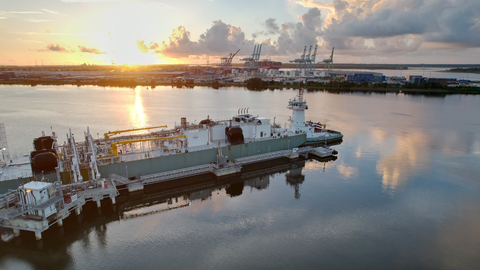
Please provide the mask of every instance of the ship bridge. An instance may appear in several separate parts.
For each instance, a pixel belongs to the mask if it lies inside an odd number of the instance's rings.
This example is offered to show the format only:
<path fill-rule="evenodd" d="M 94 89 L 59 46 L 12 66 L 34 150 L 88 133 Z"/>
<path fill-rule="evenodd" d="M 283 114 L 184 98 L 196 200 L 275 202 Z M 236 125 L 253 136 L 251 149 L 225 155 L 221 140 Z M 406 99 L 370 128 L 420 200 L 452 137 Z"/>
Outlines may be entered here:
<path fill-rule="evenodd" d="M 291 109 L 292 111 L 292 115 L 290 119 L 290 124 L 289 128 L 291 132 L 295 132 L 301 130 L 305 125 L 305 110 L 309 108 L 308 107 L 305 100 L 303 98 L 303 88 L 299 89 L 299 93 L 294 99 L 289 101 L 288 104 L 287 108 Z"/>
<path fill-rule="evenodd" d="M 289 103 L 288 108 L 294 110 L 303 110 L 308 109 L 308 105 L 306 105 L 306 101 L 301 101 L 297 100 L 293 99 L 295 100 L 290 100 Z"/>

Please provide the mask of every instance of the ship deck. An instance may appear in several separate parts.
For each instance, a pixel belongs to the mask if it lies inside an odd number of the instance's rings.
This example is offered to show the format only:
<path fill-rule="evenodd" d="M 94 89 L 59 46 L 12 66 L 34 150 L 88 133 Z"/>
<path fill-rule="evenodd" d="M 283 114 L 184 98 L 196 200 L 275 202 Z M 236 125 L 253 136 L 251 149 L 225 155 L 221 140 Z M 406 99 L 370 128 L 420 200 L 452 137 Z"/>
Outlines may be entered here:
<path fill-rule="evenodd" d="M 133 149 L 133 151 L 126 151 L 121 154 L 114 156 L 97 157 L 98 164 L 101 166 L 105 165 L 142 160 L 148 158 L 153 158 L 178 154 L 180 152 L 192 152 L 225 147 L 232 145 L 224 140 L 216 140 L 206 145 L 190 147 L 186 147 L 167 149 L 158 149 L 158 150 L 146 148 L 141 148 Z M 286 135 L 286 133 L 275 132 L 279 135 L 275 135 L 274 137 L 254 138 L 245 138 L 244 142 L 245 144 L 263 141 L 273 140 L 277 138 L 281 135 Z M 289 134 L 292 135 L 299 135 L 297 134 Z M 124 139 L 123 137 L 118 140 Z"/>
<path fill-rule="evenodd" d="M 17 159 L 12 159 L 10 164 L 9 164 L 5 167 L 0 167 L 0 181 L 3 181 L 15 179 L 31 177 L 32 175 L 30 160 L 28 156 L 23 156 L 25 157 L 15 158 Z"/>

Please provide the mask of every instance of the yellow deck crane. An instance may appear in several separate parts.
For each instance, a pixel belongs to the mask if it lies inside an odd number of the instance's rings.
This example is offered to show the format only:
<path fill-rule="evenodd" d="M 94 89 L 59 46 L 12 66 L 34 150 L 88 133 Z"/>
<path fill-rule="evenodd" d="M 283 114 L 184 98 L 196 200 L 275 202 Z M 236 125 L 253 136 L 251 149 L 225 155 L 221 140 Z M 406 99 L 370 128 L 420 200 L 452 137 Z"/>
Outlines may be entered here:
<path fill-rule="evenodd" d="M 161 128 L 167 128 L 167 126 L 165 125 L 163 126 L 158 126 L 142 128 L 130 129 L 124 130 L 112 131 L 114 132 L 108 131 L 110 132 L 104 133 L 104 135 L 105 139 L 109 139 L 111 136 L 116 135 L 123 133 L 137 131 L 143 130 L 147 130 Z"/>

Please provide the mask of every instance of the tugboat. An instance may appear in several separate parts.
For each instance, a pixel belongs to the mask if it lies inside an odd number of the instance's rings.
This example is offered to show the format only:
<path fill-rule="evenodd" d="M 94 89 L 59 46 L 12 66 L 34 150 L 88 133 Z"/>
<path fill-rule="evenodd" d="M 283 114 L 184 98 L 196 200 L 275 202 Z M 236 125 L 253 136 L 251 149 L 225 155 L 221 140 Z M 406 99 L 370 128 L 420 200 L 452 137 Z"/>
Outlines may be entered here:
<path fill-rule="evenodd" d="M 312 121 L 305 121 L 305 110 L 309 108 L 303 97 L 304 89 L 300 88 L 298 95 L 294 99 L 289 101 L 287 107 L 292 111 L 292 115 L 290 119 L 289 131 L 296 134 L 303 133 L 307 135 L 305 144 L 318 144 L 322 143 L 329 144 L 342 141 L 343 136 L 340 132 L 326 129 L 326 125 L 325 124 L 310 122 Z"/>

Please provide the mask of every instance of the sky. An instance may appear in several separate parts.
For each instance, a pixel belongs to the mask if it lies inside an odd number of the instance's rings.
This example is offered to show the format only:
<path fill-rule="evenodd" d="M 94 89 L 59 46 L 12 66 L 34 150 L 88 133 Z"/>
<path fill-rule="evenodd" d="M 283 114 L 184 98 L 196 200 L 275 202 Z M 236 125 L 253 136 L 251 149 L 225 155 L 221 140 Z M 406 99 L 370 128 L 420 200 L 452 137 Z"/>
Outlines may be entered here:
<path fill-rule="evenodd" d="M 233 62 L 240 62 L 241 58 L 251 56 L 255 44 L 262 44 L 261 58 L 285 62 L 299 58 L 306 46 L 318 46 L 316 61 L 320 62 L 329 57 L 334 46 L 334 63 L 480 64 L 480 0 L 235 0 L 20 0 L 0 0 L 0 65 L 22 65 L 121 64 L 168 64 L 173 63 L 202 64 L 219 62 L 220 58 L 241 49 Z"/>

